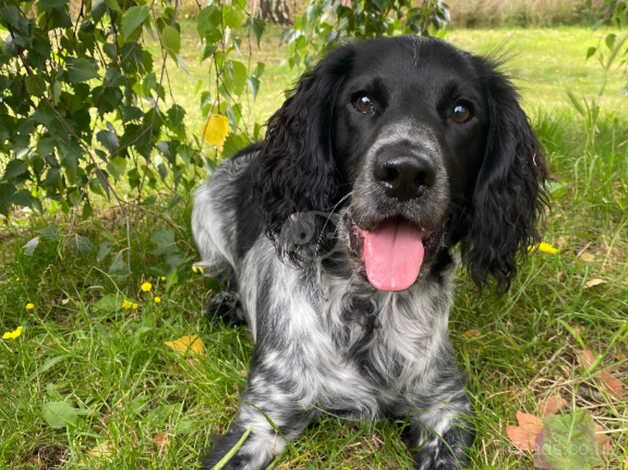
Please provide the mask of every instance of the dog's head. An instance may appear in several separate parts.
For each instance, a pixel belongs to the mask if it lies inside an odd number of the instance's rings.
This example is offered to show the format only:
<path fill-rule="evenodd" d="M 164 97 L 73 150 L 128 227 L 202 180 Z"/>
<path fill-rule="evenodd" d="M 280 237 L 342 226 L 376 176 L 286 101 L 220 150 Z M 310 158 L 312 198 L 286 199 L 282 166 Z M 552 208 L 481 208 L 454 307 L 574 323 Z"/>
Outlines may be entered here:
<path fill-rule="evenodd" d="M 405 290 L 433 263 L 440 250 L 460 243 L 463 261 L 476 283 L 483 284 L 491 274 L 501 288 L 507 286 L 515 271 L 515 258 L 537 239 L 536 224 L 544 202 L 543 183 L 547 175 L 542 151 L 518 102 L 514 88 L 489 60 L 463 52 L 440 40 L 411 37 L 397 37 L 346 45 L 333 51 L 312 70 L 302 76 L 294 93 L 270 119 L 266 136 L 256 167 L 258 197 L 265 213 L 269 233 L 275 238 L 292 215 L 309 211 L 336 212 L 342 208 L 347 215 L 351 242 L 348 250 L 357 254 L 373 287 L 384 290 Z"/>

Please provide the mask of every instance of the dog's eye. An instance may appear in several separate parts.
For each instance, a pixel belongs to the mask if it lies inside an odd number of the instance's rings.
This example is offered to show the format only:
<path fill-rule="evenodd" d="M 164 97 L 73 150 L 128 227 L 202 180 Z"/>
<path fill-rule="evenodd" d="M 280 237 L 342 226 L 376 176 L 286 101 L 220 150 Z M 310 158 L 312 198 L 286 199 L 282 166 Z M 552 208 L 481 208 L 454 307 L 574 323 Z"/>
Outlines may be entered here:
<path fill-rule="evenodd" d="M 463 124 L 470 120 L 473 116 L 472 106 L 468 103 L 464 101 L 457 101 L 454 105 L 451 116 L 454 121 L 459 124 Z"/>
<path fill-rule="evenodd" d="M 354 109 L 363 114 L 367 115 L 371 117 L 375 115 L 376 111 L 375 104 L 373 100 L 369 96 L 361 94 L 354 98 L 352 102 Z"/>

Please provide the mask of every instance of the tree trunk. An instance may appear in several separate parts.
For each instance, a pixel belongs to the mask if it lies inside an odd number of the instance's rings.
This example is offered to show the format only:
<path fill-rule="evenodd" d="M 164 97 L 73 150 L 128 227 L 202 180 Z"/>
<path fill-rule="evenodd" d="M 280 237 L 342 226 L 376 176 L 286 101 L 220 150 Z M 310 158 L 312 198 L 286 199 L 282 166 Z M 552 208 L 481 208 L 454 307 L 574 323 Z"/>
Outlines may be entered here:
<path fill-rule="evenodd" d="M 274 22 L 275 23 L 283 25 L 289 25 L 293 23 L 291 19 L 294 9 L 293 1 L 288 0 L 258 0 L 257 3 L 256 13 L 265 20 Z"/>

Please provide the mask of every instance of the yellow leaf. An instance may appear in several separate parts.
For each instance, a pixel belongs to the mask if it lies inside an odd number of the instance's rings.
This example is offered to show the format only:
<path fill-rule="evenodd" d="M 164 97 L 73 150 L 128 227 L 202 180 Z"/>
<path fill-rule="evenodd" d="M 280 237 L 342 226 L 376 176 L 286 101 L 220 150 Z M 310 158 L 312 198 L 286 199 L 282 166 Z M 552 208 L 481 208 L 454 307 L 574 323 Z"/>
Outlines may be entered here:
<path fill-rule="evenodd" d="M 605 284 L 607 281 L 598 278 L 594 278 L 585 283 L 585 288 L 589 288 L 603 284 Z"/>
<path fill-rule="evenodd" d="M 213 114 L 208 117 L 203 130 L 203 138 L 208 144 L 216 146 L 219 151 L 222 151 L 223 145 L 229 132 L 229 121 L 224 115 Z"/>
<path fill-rule="evenodd" d="M 203 342 L 199 336 L 195 335 L 188 336 L 184 336 L 172 341 L 168 341 L 163 343 L 174 351 L 183 355 L 189 352 L 191 354 L 196 355 L 200 355 L 205 353 L 205 347 Z"/>
<path fill-rule="evenodd" d="M 97 445 L 88 452 L 88 455 L 93 458 L 99 459 L 108 458 L 112 456 L 113 452 L 113 448 L 112 444 L 108 441 L 103 441 Z"/>
<path fill-rule="evenodd" d="M 2 339 L 15 339 L 19 337 L 22 333 L 23 332 L 23 328 L 22 326 L 18 326 L 15 330 L 6 332 L 2 335 Z"/>

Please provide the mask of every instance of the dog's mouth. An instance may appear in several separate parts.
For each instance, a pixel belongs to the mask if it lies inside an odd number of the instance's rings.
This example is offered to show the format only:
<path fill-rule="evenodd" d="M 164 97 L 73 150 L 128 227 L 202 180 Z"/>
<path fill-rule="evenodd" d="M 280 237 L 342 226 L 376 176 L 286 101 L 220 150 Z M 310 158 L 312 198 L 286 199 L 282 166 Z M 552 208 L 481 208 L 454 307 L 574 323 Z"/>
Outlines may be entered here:
<path fill-rule="evenodd" d="M 431 257 L 440 237 L 437 233 L 422 228 L 416 224 L 402 217 L 397 216 L 385 219 L 368 229 L 363 229 L 353 223 L 352 238 L 352 244 L 356 253 L 360 256 L 363 263 L 367 279 L 374 288 L 384 291 L 402 291 L 411 287 L 417 280 L 426 259 Z"/>

